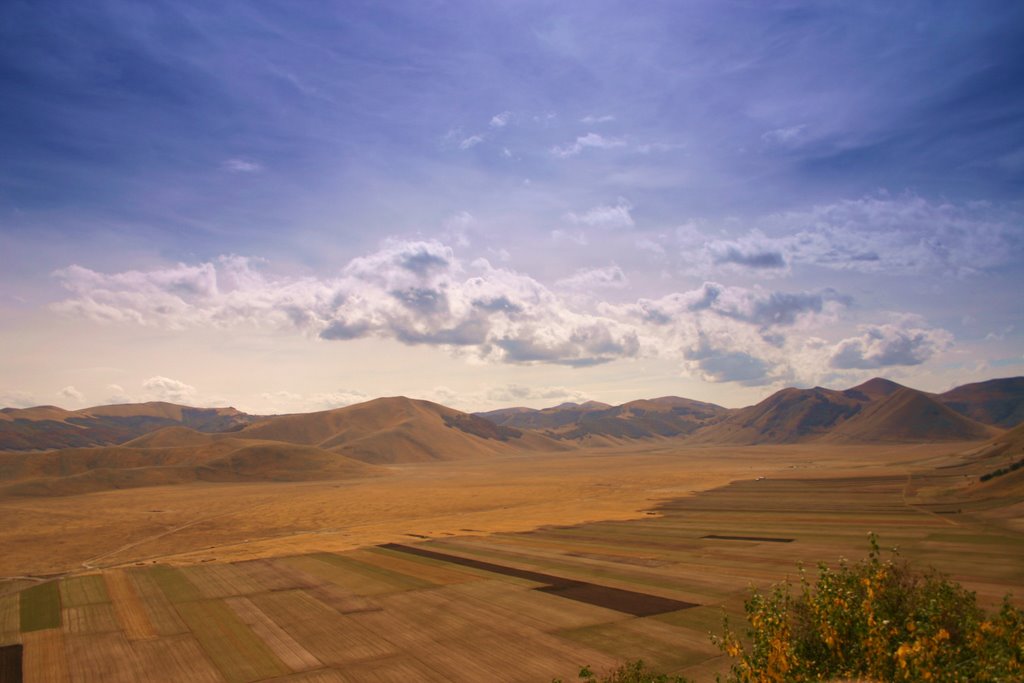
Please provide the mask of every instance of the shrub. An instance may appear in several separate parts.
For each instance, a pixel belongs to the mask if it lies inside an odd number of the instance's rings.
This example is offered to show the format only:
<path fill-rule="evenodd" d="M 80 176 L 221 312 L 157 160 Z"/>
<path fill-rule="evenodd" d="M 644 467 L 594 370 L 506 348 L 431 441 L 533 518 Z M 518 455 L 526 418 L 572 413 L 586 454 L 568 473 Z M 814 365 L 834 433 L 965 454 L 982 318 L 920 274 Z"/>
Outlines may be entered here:
<path fill-rule="evenodd" d="M 812 586 L 801 569 L 801 593 L 795 597 L 788 582 L 766 593 L 755 590 L 744 606 L 748 625 L 742 638 L 725 622 L 723 635 L 712 638 L 722 651 L 735 659 L 727 681 L 738 683 L 782 681 L 793 682 L 859 678 L 877 681 L 1024 681 L 1024 613 L 1005 599 L 1001 611 L 990 617 L 977 604 L 975 595 L 937 572 L 916 573 L 893 551 L 893 558 L 882 561 L 876 537 L 871 534 L 869 557 L 852 565 L 844 561 L 834 570 L 821 563 L 817 582 Z"/>
<path fill-rule="evenodd" d="M 582 667 L 577 677 L 585 683 L 691 683 L 688 679 L 681 677 L 656 673 L 647 668 L 642 659 L 628 662 L 605 674 L 600 678 L 587 667 Z M 562 679 L 554 679 L 551 683 L 563 683 Z"/>

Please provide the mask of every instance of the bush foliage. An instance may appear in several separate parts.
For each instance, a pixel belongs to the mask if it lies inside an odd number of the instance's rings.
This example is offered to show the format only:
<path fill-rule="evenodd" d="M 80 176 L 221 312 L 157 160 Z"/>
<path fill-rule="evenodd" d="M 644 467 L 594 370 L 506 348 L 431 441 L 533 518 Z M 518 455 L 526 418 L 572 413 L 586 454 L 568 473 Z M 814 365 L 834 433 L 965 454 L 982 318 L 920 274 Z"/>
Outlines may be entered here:
<path fill-rule="evenodd" d="M 723 636 L 712 638 L 724 652 L 734 658 L 728 682 L 818 681 L 846 678 L 879 681 L 1024 681 L 1024 613 L 1005 599 L 1000 612 L 990 617 L 977 604 L 975 595 L 937 572 L 916 573 L 893 550 L 893 557 L 883 561 L 876 538 L 872 535 L 869 557 L 852 565 L 843 561 L 836 570 L 820 564 L 817 582 L 812 586 L 801 570 L 801 593 L 795 597 L 788 582 L 765 594 L 756 590 L 744 604 L 748 625 L 742 637 L 731 629 L 726 619 Z"/>
<path fill-rule="evenodd" d="M 747 627 L 739 634 L 725 620 L 724 633 L 711 639 L 734 660 L 725 681 L 732 683 L 792 683 L 847 680 L 889 682 L 1001 682 L 1024 681 L 1024 612 L 1005 599 L 999 612 L 991 616 L 978 606 L 975 595 L 936 571 L 916 572 L 893 550 L 891 559 L 882 559 L 876 537 L 871 534 L 869 556 L 853 565 L 843 560 L 835 570 L 821 563 L 813 585 L 801 568 L 799 595 L 788 581 L 766 593 L 755 590 L 744 604 Z M 686 683 L 687 679 L 654 673 L 638 660 L 623 665 L 599 678 L 585 666 L 578 677 L 586 683 Z"/>

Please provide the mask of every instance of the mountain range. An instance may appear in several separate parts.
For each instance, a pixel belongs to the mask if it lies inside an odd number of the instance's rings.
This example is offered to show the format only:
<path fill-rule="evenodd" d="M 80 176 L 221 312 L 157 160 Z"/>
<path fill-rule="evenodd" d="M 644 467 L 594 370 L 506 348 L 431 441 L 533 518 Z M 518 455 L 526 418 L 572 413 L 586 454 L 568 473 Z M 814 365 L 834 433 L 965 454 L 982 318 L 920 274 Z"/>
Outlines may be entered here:
<path fill-rule="evenodd" d="M 531 451 L 553 451 L 670 439 L 682 445 L 732 445 L 805 443 L 881 443 L 985 441 L 996 438 L 1021 421 L 1024 406 L 1024 378 L 998 379 L 959 387 L 942 394 L 928 394 L 878 377 L 848 390 L 784 388 L 755 405 L 735 410 L 675 396 L 638 400 L 615 406 L 597 402 L 567 403 L 545 409 L 513 408 L 470 414 L 430 402 L 402 397 L 382 398 L 333 410 L 277 416 L 254 416 L 229 408 L 195 408 L 167 403 L 126 404 L 68 411 L 52 406 L 0 410 L 0 493 L 20 495 L 63 495 L 96 490 L 198 481 L 284 481 L 334 479 L 384 474 L 388 465 L 496 456 Z"/>

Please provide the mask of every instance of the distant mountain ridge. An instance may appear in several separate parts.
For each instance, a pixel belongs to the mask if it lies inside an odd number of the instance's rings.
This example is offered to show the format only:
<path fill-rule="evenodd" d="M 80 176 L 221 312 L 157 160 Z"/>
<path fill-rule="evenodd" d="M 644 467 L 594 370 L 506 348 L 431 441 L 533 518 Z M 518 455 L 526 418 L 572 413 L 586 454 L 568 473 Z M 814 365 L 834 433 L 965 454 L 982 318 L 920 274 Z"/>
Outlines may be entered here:
<path fill-rule="evenodd" d="M 152 433 L 165 447 L 195 443 L 201 433 L 233 433 L 239 437 L 317 447 L 375 464 L 473 457 L 476 452 L 494 453 L 517 449 L 561 449 L 577 444 L 598 445 L 637 440 L 675 438 L 698 444 L 795 443 L 818 440 L 861 443 L 918 440 L 983 440 L 1024 421 L 1024 376 L 968 384 L 938 395 L 921 392 L 879 377 L 845 390 L 821 388 L 781 390 L 752 406 L 736 409 L 674 396 L 637 400 L 614 406 L 601 402 L 567 403 L 544 409 L 517 407 L 470 414 L 433 403 L 400 397 L 384 398 L 333 410 L 281 416 L 253 416 L 231 408 L 197 408 L 162 402 L 103 406 L 71 411 L 52 406 L 0 410 L 0 450 L 40 450 L 120 445 Z"/>
<path fill-rule="evenodd" d="M 261 418 L 243 413 L 233 408 L 197 408 L 164 402 L 108 405 L 70 411 L 53 406 L 40 406 L 26 409 L 4 408 L 0 411 L 0 450 L 37 450 L 119 444 L 155 430 L 171 426 L 183 426 L 201 432 L 229 432 L 238 430 Z"/>
<path fill-rule="evenodd" d="M 850 443 L 901 442 L 920 440 L 970 441 L 990 438 L 1003 429 L 1024 421 L 1024 378 L 996 379 L 956 388 L 942 394 L 931 394 L 909 388 L 887 379 L 876 377 L 849 389 L 839 390 L 816 387 L 809 389 L 785 388 L 752 406 L 736 410 L 676 397 L 635 401 L 618 406 L 602 404 L 565 404 L 540 410 L 519 407 L 476 413 L 501 425 L 538 430 L 553 438 L 570 440 L 629 439 L 681 437 L 694 444 L 721 444 L 798 443 L 819 440 Z"/>
<path fill-rule="evenodd" d="M 592 401 L 583 404 L 565 403 L 551 408 L 539 410 L 516 408 L 476 413 L 480 417 L 488 419 L 502 426 L 538 430 L 551 438 L 576 440 L 598 438 L 609 439 L 637 439 L 661 437 L 675 437 L 689 434 L 727 414 L 729 409 L 713 404 L 672 396 L 653 399 L 642 399 L 615 406 Z"/>

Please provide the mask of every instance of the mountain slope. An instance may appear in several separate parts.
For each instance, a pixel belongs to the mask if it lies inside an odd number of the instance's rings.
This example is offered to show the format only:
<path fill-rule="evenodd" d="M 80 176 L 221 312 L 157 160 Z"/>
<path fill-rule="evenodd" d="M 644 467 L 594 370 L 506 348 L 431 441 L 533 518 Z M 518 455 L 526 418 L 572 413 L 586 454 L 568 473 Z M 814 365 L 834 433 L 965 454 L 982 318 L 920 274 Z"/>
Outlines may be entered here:
<path fill-rule="evenodd" d="M 825 435 L 824 440 L 836 442 L 897 442 L 920 441 L 971 441 L 992 438 L 997 430 L 974 421 L 954 411 L 925 393 L 909 388 L 902 388 L 890 395 L 872 402 L 857 414 Z"/>
<path fill-rule="evenodd" d="M 877 378 L 850 389 L 838 391 L 818 387 L 811 389 L 783 389 L 754 406 L 737 411 L 719 422 L 697 431 L 693 443 L 749 444 L 768 443 L 797 443 L 822 440 L 837 443 L 887 443 L 913 441 L 967 441 L 991 438 L 997 431 L 959 414 L 928 394 Z"/>
<path fill-rule="evenodd" d="M 524 429 L 541 430 L 545 435 L 562 440 L 578 440 L 599 437 L 615 439 L 637 439 L 680 436 L 688 434 L 728 413 L 727 409 L 708 403 L 672 396 L 653 399 L 642 399 L 616 406 L 595 402 L 580 404 L 569 403 L 542 410 L 516 408 L 476 414 L 503 425 Z"/>
<path fill-rule="evenodd" d="M 42 406 L 25 409 L 0 409 L 0 450 L 45 450 L 54 448 L 83 447 L 123 443 L 144 434 L 169 426 L 180 425 L 204 432 L 225 432 L 238 430 L 258 418 L 231 408 L 196 408 L 164 402 L 100 406 L 74 411 L 68 411 L 52 406 Z"/>
<path fill-rule="evenodd" d="M 334 410 L 270 418 L 243 429 L 238 435 L 245 437 L 316 446 L 370 463 L 402 463 L 461 459 L 541 448 L 557 451 L 560 447 L 544 436 L 494 424 L 484 419 L 430 402 L 400 397 L 378 399 Z"/>
<path fill-rule="evenodd" d="M 61 449 L 42 453 L 0 453 L 0 492 L 10 495 L 71 495 L 111 489 L 166 485 L 199 480 L 225 482 L 258 481 L 297 481 L 352 478 L 377 474 L 378 468 L 317 447 L 254 440 L 193 432 L 187 437 L 188 445 L 143 445 Z M 181 443 L 182 429 L 171 427 L 166 434 L 142 436 L 151 443 Z"/>
<path fill-rule="evenodd" d="M 694 441 L 700 443 L 743 444 L 774 443 L 792 443 L 818 438 L 856 414 L 871 400 L 867 397 L 849 396 L 842 392 L 817 387 L 812 389 L 787 388 L 775 393 L 756 405 L 738 410 L 720 421 L 702 429 L 694 434 Z"/>
<path fill-rule="evenodd" d="M 959 386 L 935 397 L 941 402 L 956 411 L 979 422 L 1004 428 L 1010 428 L 1024 422 L 1024 376 L 991 380 Z"/>

